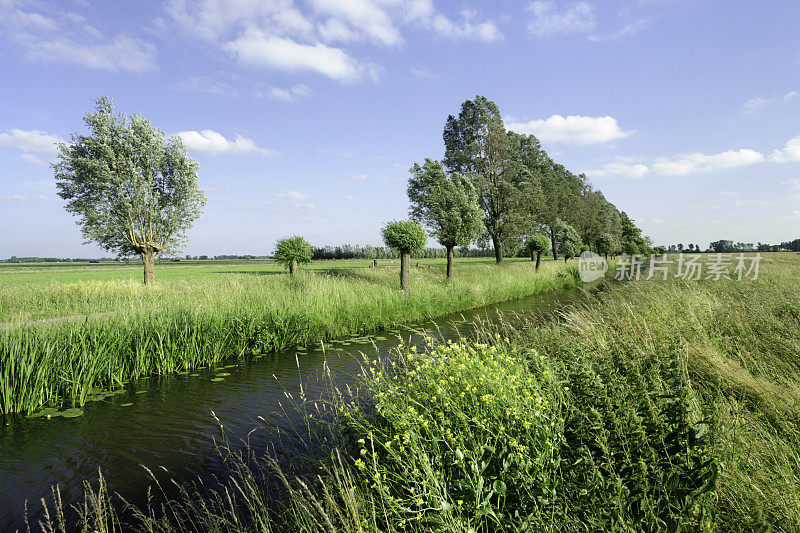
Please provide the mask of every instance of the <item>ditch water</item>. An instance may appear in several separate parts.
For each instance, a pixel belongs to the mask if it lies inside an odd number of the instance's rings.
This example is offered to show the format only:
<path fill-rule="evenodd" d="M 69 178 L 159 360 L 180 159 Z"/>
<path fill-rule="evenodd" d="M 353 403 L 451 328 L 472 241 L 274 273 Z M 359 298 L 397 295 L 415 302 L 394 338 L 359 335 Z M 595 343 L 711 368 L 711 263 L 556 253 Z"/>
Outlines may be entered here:
<path fill-rule="evenodd" d="M 25 530 L 25 501 L 32 530 L 38 530 L 37 522 L 42 516 L 42 497 L 52 504 L 51 486 L 58 485 L 65 508 L 83 499 L 83 480 L 96 482 L 100 468 L 112 493 L 117 492 L 133 503 L 142 504 L 152 479 L 142 465 L 161 473 L 165 468 L 173 479 L 180 481 L 210 478 L 223 470 L 215 442 L 220 440 L 220 421 L 229 436 L 247 437 L 252 449 L 272 445 L 279 454 L 288 434 L 292 435 L 300 420 L 300 414 L 287 407 L 293 403 L 286 395 L 299 399 L 301 385 L 307 398 L 318 399 L 331 383 L 341 387 L 356 381 L 364 355 L 389 354 L 400 342 L 423 343 L 419 330 L 431 332 L 435 338 L 442 340 L 470 335 L 470 324 L 479 319 L 496 323 L 501 315 L 513 323 L 516 315 L 550 315 L 585 298 L 584 291 L 546 294 L 451 315 L 354 340 L 328 343 L 324 352 L 311 347 L 300 355 L 294 350 L 253 359 L 224 362 L 217 367 L 188 374 L 141 379 L 126 386 L 126 392 L 102 401 L 89 403 L 83 408 L 85 415 L 75 418 L 51 418 L 0 417 L 0 531 Z M 325 367 L 330 370 L 330 379 L 323 379 Z"/>

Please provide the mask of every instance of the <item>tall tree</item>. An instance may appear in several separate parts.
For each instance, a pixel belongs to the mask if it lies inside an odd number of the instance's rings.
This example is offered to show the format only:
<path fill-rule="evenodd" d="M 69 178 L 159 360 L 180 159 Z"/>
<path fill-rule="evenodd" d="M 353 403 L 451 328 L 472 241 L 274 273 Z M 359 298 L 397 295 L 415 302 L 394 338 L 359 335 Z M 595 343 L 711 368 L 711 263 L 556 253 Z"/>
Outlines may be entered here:
<path fill-rule="evenodd" d="M 452 173 L 448 176 L 440 162 L 427 158 L 423 166 L 415 163 L 410 170 L 411 175 L 407 191 L 410 202 L 410 214 L 412 219 L 417 220 L 429 227 L 431 235 L 446 249 L 447 261 L 446 273 L 448 280 L 452 278 L 453 250 L 455 246 L 466 246 L 478 237 L 483 227 L 482 211 L 478 204 L 477 192 L 471 182 L 458 173 Z"/>
<path fill-rule="evenodd" d="M 563 221 L 557 221 L 555 232 L 558 250 L 564 257 L 565 262 L 570 258 L 579 256 L 582 243 L 578 232 L 569 224 Z"/>
<path fill-rule="evenodd" d="M 580 176 L 576 176 L 560 164 L 553 163 L 543 170 L 541 177 L 541 183 L 543 199 L 540 220 L 550 237 L 554 260 L 558 258 L 557 231 L 560 221 L 570 223 L 576 219 L 575 209 L 579 202 L 585 185 Z"/>
<path fill-rule="evenodd" d="M 445 148 L 444 166 L 451 172 L 457 172 L 469 178 L 477 191 L 479 204 L 484 213 L 484 222 L 486 233 L 494 248 L 496 261 L 500 263 L 503 259 L 503 242 L 515 237 L 517 232 L 513 215 L 514 199 L 516 193 L 515 174 L 510 164 L 510 147 L 504 124 L 497 106 L 485 97 L 478 94 L 475 99 L 463 102 L 458 117 L 448 116 L 443 134 Z"/>
<path fill-rule="evenodd" d="M 169 139 L 142 116 L 115 115 L 112 100 L 105 96 L 96 100 L 96 111 L 83 116 L 90 135 L 72 135 L 70 144 L 60 144 L 58 159 L 53 166 L 60 197 L 66 201 L 66 210 L 77 217 L 84 237 L 99 244 L 102 248 L 123 255 L 140 254 L 144 267 L 144 284 L 151 284 L 154 280 L 154 261 L 158 253 L 178 251 L 186 239 L 185 233 L 199 216 L 206 200 L 198 185 L 198 164 L 188 157 L 184 146 L 177 136 Z"/>

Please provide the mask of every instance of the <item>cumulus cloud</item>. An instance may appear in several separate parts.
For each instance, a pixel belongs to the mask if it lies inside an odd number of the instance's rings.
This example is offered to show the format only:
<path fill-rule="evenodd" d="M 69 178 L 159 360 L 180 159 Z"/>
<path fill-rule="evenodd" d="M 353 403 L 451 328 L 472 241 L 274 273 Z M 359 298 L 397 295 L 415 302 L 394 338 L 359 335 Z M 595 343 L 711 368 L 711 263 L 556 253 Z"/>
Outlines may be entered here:
<path fill-rule="evenodd" d="M 630 163 L 618 161 L 604 165 L 597 169 L 586 171 L 586 174 L 593 177 L 605 177 L 612 176 L 637 179 L 646 176 L 650 171 L 647 165 L 638 163 Z"/>
<path fill-rule="evenodd" d="M 553 1 L 537 0 L 529 5 L 527 9 L 532 15 L 528 28 L 529 33 L 538 37 L 548 37 L 556 35 L 591 31 L 596 25 L 593 7 L 587 2 L 578 2 L 567 5 L 560 5 Z"/>
<path fill-rule="evenodd" d="M 287 38 L 276 37 L 257 30 L 250 30 L 237 39 L 226 44 L 224 48 L 234 54 L 241 65 L 253 67 L 267 67 L 288 72 L 298 72 L 309 71 L 318 73 L 340 82 L 351 82 L 359 79 L 363 76 L 365 68 L 343 50 L 327 46 L 321 43 L 311 45 L 299 43 Z"/>
<path fill-rule="evenodd" d="M 29 153 L 25 153 L 20 156 L 20 160 L 25 162 L 41 166 L 47 166 L 47 163 L 36 156 Z"/>
<path fill-rule="evenodd" d="M 598 42 L 603 41 L 614 41 L 630 37 L 639 33 L 651 25 L 652 21 L 648 19 L 641 19 L 636 21 L 635 21 L 628 24 L 616 32 L 610 34 L 598 35 L 592 35 L 588 37 L 589 40 Z"/>
<path fill-rule="evenodd" d="M 276 152 L 270 149 L 257 146 L 253 140 L 237 134 L 233 140 L 228 140 L 221 134 L 213 130 L 206 129 L 200 132 L 196 131 L 184 131 L 177 134 L 181 139 L 188 149 L 196 152 L 213 155 L 226 154 L 241 154 L 256 153 L 265 156 L 270 156 L 275 154 Z"/>
<path fill-rule="evenodd" d="M 13 195 L 0 196 L 0 202 L 7 203 L 23 203 L 29 201 L 28 197 L 22 195 L 16 194 L 11 194 Z"/>
<path fill-rule="evenodd" d="M 507 128 L 518 133 L 535 135 L 543 142 L 561 143 L 582 145 L 606 142 L 626 137 L 634 132 L 628 131 L 623 131 L 618 124 L 617 120 L 610 116 L 595 117 L 587 116 L 568 116 L 554 115 L 546 119 L 532 120 L 528 122 L 515 122 L 510 120 L 507 124 Z"/>
<path fill-rule="evenodd" d="M 653 170 L 659 174 L 668 175 L 684 175 L 696 173 L 704 173 L 755 164 L 765 161 L 765 156 L 761 153 L 751 149 L 742 149 L 738 150 L 730 150 L 716 154 L 690 153 L 671 158 L 659 158 L 653 165 Z"/>
<path fill-rule="evenodd" d="M 455 21 L 441 14 L 434 16 L 430 23 L 433 29 L 440 35 L 455 40 L 466 40 L 470 39 L 490 42 L 497 41 L 502 39 L 502 34 L 496 25 L 492 20 L 480 21 L 475 21 L 477 14 L 473 11 L 466 10 L 461 12 L 462 18 L 460 21 Z"/>
<path fill-rule="evenodd" d="M 289 102 L 293 101 L 298 98 L 308 96 L 311 92 L 310 88 L 303 84 L 301 84 L 287 89 L 275 87 L 270 88 L 267 93 L 271 99 Z"/>
<path fill-rule="evenodd" d="M 57 144 L 65 142 L 61 137 L 37 130 L 31 130 L 11 129 L 4 133 L 0 133 L 0 145 L 12 147 L 27 152 L 45 155 L 49 157 L 54 157 L 58 154 Z"/>
<path fill-rule="evenodd" d="M 285 193 L 277 193 L 273 195 L 274 198 L 291 200 L 302 201 L 308 199 L 308 195 L 301 193 L 297 191 L 289 191 Z"/>
<path fill-rule="evenodd" d="M 783 148 L 774 150 L 769 157 L 770 161 L 779 163 L 788 162 L 800 161 L 800 136 L 796 136 L 788 141 Z"/>
<path fill-rule="evenodd" d="M 743 105 L 743 112 L 750 114 L 754 113 L 774 104 L 788 102 L 800 96 L 800 92 L 796 91 L 791 91 L 782 96 L 776 97 L 758 97 L 747 100 Z"/>
<path fill-rule="evenodd" d="M 475 11 L 463 10 L 456 19 L 437 11 L 430 0 L 311 0 L 303 5 L 289 0 L 227 2 L 223 0 L 202 0 L 195 2 L 184 0 L 171 0 L 166 11 L 173 22 L 187 33 L 217 44 L 242 66 L 274 69 L 286 72 L 312 72 L 346 83 L 366 78 L 377 79 L 380 68 L 362 61 L 343 46 L 355 42 L 370 42 L 385 46 L 399 46 L 404 42 L 403 27 L 435 34 L 454 40 L 471 39 L 489 42 L 501 39 L 502 35 L 494 21 L 480 17 Z"/>
<path fill-rule="evenodd" d="M 397 45 L 404 42 L 400 32 L 393 22 L 390 14 L 380 3 L 367 0 L 311 0 L 311 4 L 316 13 L 327 18 L 320 28 L 321 36 L 330 40 L 351 40 L 362 35 L 386 45 Z"/>
<path fill-rule="evenodd" d="M 110 37 L 91 25 L 79 13 L 49 9 L 46 15 L 33 11 L 30 4 L 13 0 L 5 0 L 0 18 L 0 35 L 14 47 L 21 51 L 23 57 L 36 62 L 55 64 L 72 64 L 88 68 L 137 73 L 151 70 L 156 67 L 156 47 L 150 43 L 121 33 Z"/>

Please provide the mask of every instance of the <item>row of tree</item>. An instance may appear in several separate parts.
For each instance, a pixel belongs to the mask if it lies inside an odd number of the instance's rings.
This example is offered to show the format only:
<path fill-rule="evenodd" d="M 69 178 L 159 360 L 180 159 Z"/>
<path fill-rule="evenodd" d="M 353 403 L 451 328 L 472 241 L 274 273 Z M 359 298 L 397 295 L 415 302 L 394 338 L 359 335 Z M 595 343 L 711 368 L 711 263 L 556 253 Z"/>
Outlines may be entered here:
<path fill-rule="evenodd" d="M 448 261 L 448 278 L 451 272 L 454 248 L 476 242 L 491 245 L 497 263 L 502 262 L 505 255 L 517 255 L 521 249 L 535 257 L 542 255 L 540 235 L 547 238 L 554 259 L 575 257 L 585 248 L 607 255 L 650 253 L 651 243 L 629 217 L 607 201 L 600 190 L 594 189 L 584 174 L 574 174 L 547 154 L 536 137 L 506 130 L 497 105 L 479 94 L 475 99 L 464 101 L 458 116 L 448 116 L 443 133 L 445 151 L 443 161 L 428 159 L 412 167 L 407 191 L 410 202 L 410 217 L 428 227 L 431 235 L 445 248 Z"/>
<path fill-rule="evenodd" d="M 425 246 L 421 221 L 444 248 L 450 276 L 455 247 L 467 247 L 474 241 L 484 248 L 490 243 L 498 263 L 505 254 L 523 252 L 539 258 L 543 251 L 540 236 L 547 238 L 554 258 L 576 256 L 584 246 L 602 253 L 648 253 L 650 244 L 628 216 L 617 209 L 581 175 L 574 174 L 548 156 L 535 137 L 507 131 L 496 105 L 482 95 L 463 103 L 458 116 L 448 116 L 443 133 L 445 152 L 442 162 L 430 159 L 412 167 L 408 190 L 413 222 L 392 222 L 383 228 L 384 243 L 407 265 L 409 255 Z M 206 199 L 198 183 L 198 166 L 178 137 L 168 138 L 144 117 L 116 114 L 110 97 L 97 99 L 95 111 L 84 116 L 88 135 L 73 134 L 69 143 L 61 143 L 54 170 L 58 192 L 68 211 L 77 217 L 84 237 L 121 256 L 139 255 L 143 260 L 145 284 L 153 282 L 155 256 L 175 253 L 186 240 L 186 231 L 199 216 Z M 293 272 L 299 263 L 314 257 L 314 252 L 304 239 L 285 239 L 285 251 L 279 247 L 275 257 L 286 259 Z"/>

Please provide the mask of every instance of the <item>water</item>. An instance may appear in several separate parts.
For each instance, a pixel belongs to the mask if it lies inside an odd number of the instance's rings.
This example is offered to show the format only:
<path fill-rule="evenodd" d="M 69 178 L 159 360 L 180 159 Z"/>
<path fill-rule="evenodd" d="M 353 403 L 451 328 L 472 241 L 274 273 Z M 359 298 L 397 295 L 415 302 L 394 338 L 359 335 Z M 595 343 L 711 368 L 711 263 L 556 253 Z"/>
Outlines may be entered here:
<path fill-rule="evenodd" d="M 245 437 L 250 433 L 250 445 L 257 447 L 272 444 L 279 452 L 287 446 L 286 438 L 300 420 L 299 415 L 286 407 L 292 404 L 286 394 L 299 399 L 301 384 L 307 397 L 318 398 L 329 383 L 321 378 L 327 365 L 334 383 L 341 386 L 355 382 L 364 354 L 389 354 L 400 342 L 398 336 L 417 344 L 423 339 L 414 330 L 435 331 L 439 339 L 454 338 L 468 333 L 470 323 L 477 319 L 496 321 L 501 312 L 513 322 L 513 313 L 547 315 L 581 298 L 581 293 L 561 293 L 537 296 L 514 302 L 508 302 L 441 318 L 390 333 L 377 333 L 368 344 L 330 345 L 325 352 L 313 351 L 295 356 L 294 350 L 247 361 L 230 361 L 217 368 L 196 372 L 199 376 L 175 375 L 140 380 L 127 386 L 127 392 L 104 401 L 86 404 L 84 415 L 78 418 L 28 419 L 19 416 L 0 418 L 0 531 L 24 530 L 24 503 L 27 499 L 31 523 L 35 525 L 42 512 L 41 497 L 50 500 L 51 485 L 58 485 L 66 505 L 83 499 L 83 480 L 96 480 L 100 468 L 111 491 L 120 493 L 134 503 L 141 502 L 152 481 L 142 465 L 160 472 L 162 466 L 177 480 L 207 478 L 222 470 L 214 442 L 220 438 L 220 425 L 211 412 L 225 425 L 227 434 Z M 222 382 L 209 381 L 219 372 L 231 373 Z"/>

